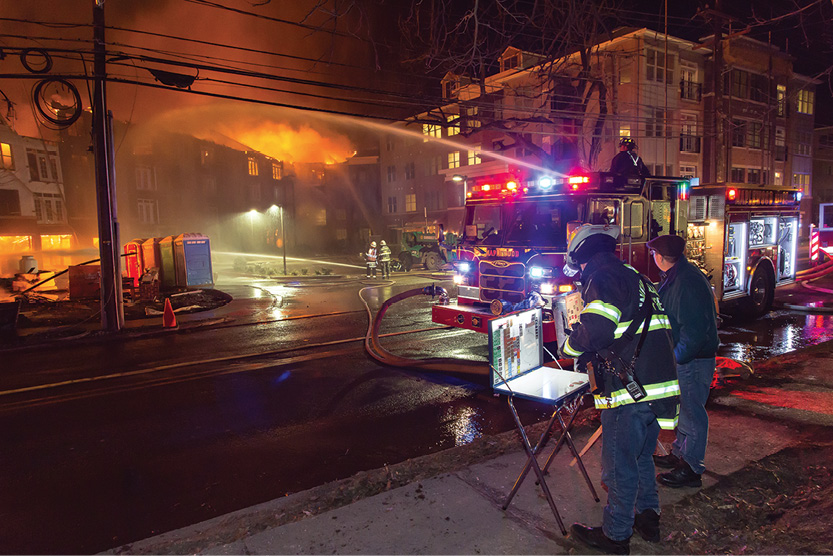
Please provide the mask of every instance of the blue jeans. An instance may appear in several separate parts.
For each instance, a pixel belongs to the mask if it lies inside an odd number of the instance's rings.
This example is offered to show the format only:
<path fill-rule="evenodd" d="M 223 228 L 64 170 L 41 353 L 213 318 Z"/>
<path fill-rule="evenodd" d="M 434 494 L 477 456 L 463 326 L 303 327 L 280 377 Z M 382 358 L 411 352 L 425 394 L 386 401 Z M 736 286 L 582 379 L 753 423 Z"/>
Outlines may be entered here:
<path fill-rule="evenodd" d="M 706 359 L 695 359 L 685 364 L 677 364 L 677 374 L 681 392 L 680 405 L 680 416 L 677 430 L 676 439 L 672 445 L 672 453 L 684 460 L 696 474 L 702 474 L 705 470 L 704 460 L 708 436 L 709 419 L 705 407 L 709 394 L 716 363 L 715 357 Z"/>
<path fill-rule="evenodd" d="M 608 490 L 607 504 L 604 509 L 603 530 L 606 536 L 613 540 L 622 540 L 630 538 L 635 514 L 650 509 L 660 512 L 653 456 L 660 429 L 655 415 L 646 402 L 625 405 L 600 411 L 603 431 L 602 460 L 602 479 Z"/>

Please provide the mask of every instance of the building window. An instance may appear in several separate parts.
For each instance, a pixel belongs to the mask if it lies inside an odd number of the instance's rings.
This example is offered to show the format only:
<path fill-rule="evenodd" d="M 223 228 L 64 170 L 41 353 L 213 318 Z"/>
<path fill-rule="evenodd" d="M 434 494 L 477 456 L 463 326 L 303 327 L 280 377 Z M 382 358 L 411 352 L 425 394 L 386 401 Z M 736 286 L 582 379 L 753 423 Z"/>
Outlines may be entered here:
<path fill-rule="evenodd" d="M 7 143 L 0 143 L 0 168 L 8 170 L 14 170 L 14 166 L 11 148 L 11 145 Z"/>
<path fill-rule="evenodd" d="M 60 194 L 40 193 L 33 193 L 36 217 L 39 223 L 55 223 L 64 222 L 63 200 Z"/>
<path fill-rule="evenodd" d="M 673 170 L 672 165 L 665 166 L 661 164 L 658 164 L 653 167 L 653 172 L 654 176 L 670 176 L 673 174 Z"/>
<path fill-rule="evenodd" d="M 697 118 L 696 114 L 690 114 L 682 113 L 681 119 L 680 151 L 688 153 L 700 153 L 700 138 L 697 134 Z"/>
<path fill-rule="evenodd" d="M 696 166 L 684 165 L 680 165 L 680 176 L 686 178 L 692 178 L 697 176 L 697 170 Z"/>
<path fill-rule="evenodd" d="M 45 182 L 50 181 L 50 171 L 49 173 L 50 164 L 45 151 L 31 149 L 27 149 L 27 156 L 31 181 L 41 181 Z M 51 177 L 55 182 L 57 179 L 57 172 Z M 57 162 L 52 167 L 57 170 Z"/>
<path fill-rule="evenodd" d="M 200 149 L 200 162 L 202 166 L 207 166 L 210 162 L 211 158 L 209 149 L 205 148 L 201 148 L 203 149 Z"/>
<path fill-rule="evenodd" d="M 759 122 L 748 122 L 746 126 L 747 130 L 747 147 L 751 148 L 760 149 L 761 144 L 763 124 Z M 749 182 L 753 184 L 757 182 Z"/>
<path fill-rule="evenodd" d="M 447 118 L 448 125 L 447 130 L 447 135 L 450 137 L 459 134 L 460 130 L 460 117 L 457 115 L 448 115 Z"/>
<path fill-rule="evenodd" d="M 738 98 L 745 99 L 749 96 L 748 90 L 749 88 L 749 73 L 745 71 L 736 69 L 731 71 L 731 96 Z"/>
<path fill-rule="evenodd" d="M 763 75 L 751 74 L 750 77 L 750 100 L 764 103 L 769 101 L 769 91 L 770 83 L 769 78 Z"/>
<path fill-rule="evenodd" d="M 415 163 L 413 162 L 409 162 L 405 164 L 405 179 L 414 179 L 415 177 Z"/>
<path fill-rule="evenodd" d="M 780 161 L 786 161 L 786 133 L 785 128 L 781 127 L 776 127 L 775 134 L 775 160 Z"/>
<path fill-rule="evenodd" d="M 755 184 L 761 184 L 761 170 L 756 168 L 748 168 L 746 171 L 746 183 Z"/>
<path fill-rule="evenodd" d="M 670 137 L 670 125 L 666 118 L 666 112 L 662 109 L 654 109 L 653 113 L 653 117 L 649 117 L 646 130 L 646 136 L 651 137 Z"/>
<path fill-rule="evenodd" d="M 387 166 L 386 171 L 387 169 L 387 179 L 388 183 L 393 183 L 396 179 L 396 170 L 395 166 Z"/>
<path fill-rule="evenodd" d="M 158 207 L 157 201 L 152 199 L 138 199 L 138 215 L 140 222 L 147 224 L 154 224 L 159 222 Z"/>
<path fill-rule="evenodd" d="M 272 177 L 274 180 L 278 180 L 282 179 L 282 165 L 273 162 L 272 165 Z"/>
<path fill-rule="evenodd" d="M 779 186 L 783 185 L 783 180 L 782 173 L 777 171 L 774 174 L 774 185 Z"/>
<path fill-rule="evenodd" d="M 480 157 L 479 152 L 480 147 L 478 146 L 475 148 L 478 150 L 472 150 L 468 151 L 467 162 L 469 166 L 473 165 L 480 164 L 482 161 Z"/>
<path fill-rule="evenodd" d="M 423 124 L 423 128 L 424 142 L 428 141 L 430 137 L 439 138 L 441 137 L 441 129 L 440 125 L 436 124 Z"/>
<path fill-rule="evenodd" d="M 144 166 L 137 166 L 136 171 L 136 190 L 157 190 L 155 168 Z"/>
<path fill-rule="evenodd" d="M 45 251 L 55 250 L 72 249 L 72 236 L 68 234 L 61 234 L 59 235 L 40 235 L 41 243 L 41 249 Z"/>
<path fill-rule="evenodd" d="M 793 181 L 792 185 L 801 189 L 804 194 L 809 194 L 810 175 L 806 173 L 793 173 Z"/>
<path fill-rule="evenodd" d="M 618 129 L 619 129 L 619 133 L 618 137 L 620 138 L 625 137 L 630 137 L 631 135 L 631 128 L 629 124 L 621 124 Z"/>
<path fill-rule="evenodd" d="M 731 170 L 731 181 L 734 183 L 745 183 L 745 168 L 741 168 L 733 167 Z"/>
<path fill-rule="evenodd" d="M 732 137 L 732 147 L 746 147 L 746 134 L 747 122 L 740 120 L 733 120 Z"/>
<path fill-rule="evenodd" d="M 336 231 L 336 240 L 346 240 L 347 238 L 347 229 L 345 228 L 337 228 Z"/>
<path fill-rule="evenodd" d="M 481 122 L 479 118 L 479 106 L 469 106 L 465 108 L 466 117 L 465 122 L 466 129 L 481 128 Z"/>
<path fill-rule="evenodd" d="M 416 194 L 407 194 L 406 197 L 405 212 L 416 212 Z"/>
<path fill-rule="evenodd" d="M 673 83 L 674 61 L 674 56 L 669 54 L 666 65 L 665 52 L 647 48 L 647 62 L 646 66 L 647 76 L 648 81 L 655 81 L 660 83 L 664 82 L 669 85 Z"/>
<path fill-rule="evenodd" d="M 0 189 L 0 216 L 20 216 L 21 214 L 19 193 L 17 190 L 7 189 Z"/>
<path fill-rule="evenodd" d="M 323 208 L 318 210 L 315 214 L 314 218 L 316 226 L 322 226 L 322 227 L 327 225 L 327 210 Z"/>
<path fill-rule="evenodd" d="M 389 196 L 388 199 L 388 213 L 396 213 L 397 211 L 397 197 L 395 196 Z"/>
<path fill-rule="evenodd" d="M 803 156 L 810 156 L 811 152 L 812 132 L 801 131 L 796 133 L 796 154 Z"/>
<path fill-rule="evenodd" d="M 437 175 L 442 167 L 442 160 L 440 156 L 433 156 L 428 161 L 428 168 L 427 175 Z"/>
<path fill-rule="evenodd" d="M 799 90 L 797 97 L 796 108 L 797 112 L 804 114 L 812 115 L 814 110 L 814 91 L 804 90 Z"/>
<path fill-rule="evenodd" d="M 454 151 L 449 153 L 448 154 L 448 169 L 460 168 L 460 151 Z"/>
<path fill-rule="evenodd" d="M 258 167 L 256 159 L 252 156 L 248 156 L 248 174 L 252 176 L 258 176 Z"/>
<path fill-rule="evenodd" d="M 786 86 L 780 84 L 776 86 L 776 102 L 777 116 L 782 117 L 786 116 Z"/>

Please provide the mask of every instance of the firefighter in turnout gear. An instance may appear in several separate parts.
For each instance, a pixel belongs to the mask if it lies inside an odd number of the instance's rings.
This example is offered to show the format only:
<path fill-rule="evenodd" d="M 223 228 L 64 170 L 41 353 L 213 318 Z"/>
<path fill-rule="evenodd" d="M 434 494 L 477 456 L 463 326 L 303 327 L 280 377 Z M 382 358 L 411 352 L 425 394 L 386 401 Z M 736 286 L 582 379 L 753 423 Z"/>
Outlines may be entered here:
<path fill-rule="evenodd" d="M 591 379 L 596 407 L 601 410 L 602 436 L 602 480 L 609 490 L 601 527 L 590 527 L 576 523 L 571 528 L 572 537 L 586 545 L 611 554 L 629 554 L 629 540 L 635 530 L 647 541 L 659 541 L 659 501 L 653 457 L 660 429 L 675 429 L 679 410 L 679 392 L 669 320 L 650 281 L 615 255 L 619 227 L 585 224 L 577 229 L 570 238 L 566 262 L 576 271 L 580 268 L 584 310 L 560 350 L 564 356 L 578 358 L 578 368 L 585 367 Z"/>
<path fill-rule="evenodd" d="M 365 254 L 366 264 L 366 278 L 376 278 L 377 258 L 377 250 L 375 241 L 371 241 L 370 246 L 368 250 Z"/>
<path fill-rule="evenodd" d="M 620 152 L 613 158 L 611 163 L 610 172 L 630 177 L 645 177 L 650 176 L 650 173 L 638 154 L 638 148 L 636 142 L 629 137 L 624 137 L 620 140 L 619 147 Z"/>
<path fill-rule="evenodd" d="M 390 269 L 391 251 L 384 240 L 380 241 L 379 255 L 378 259 L 381 272 L 382 278 L 385 279 L 390 277 Z"/>

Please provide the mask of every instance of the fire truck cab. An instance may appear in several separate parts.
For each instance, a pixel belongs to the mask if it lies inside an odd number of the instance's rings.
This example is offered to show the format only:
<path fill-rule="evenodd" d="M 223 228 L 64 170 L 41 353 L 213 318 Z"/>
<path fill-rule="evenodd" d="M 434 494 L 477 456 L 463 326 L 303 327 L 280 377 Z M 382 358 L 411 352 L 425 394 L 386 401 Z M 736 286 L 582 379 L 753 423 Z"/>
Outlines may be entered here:
<path fill-rule="evenodd" d="M 743 302 L 743 309 L 753 315 L 764 314 L 771 306 L 774 288 L 795 280 L 800 192 L 790 189 L 747 188 L 723 185 L 692 187 L 689 179 L 672 177 L 625 177 L 603 171 L 562 177 L 542 176 L 525 177 L 512 173 L 491 176 L 466 185 L 466 211 L 455 266 L 456 302 L 438 303 L 431 308 L 433 322 L 486 333 L 489 320 L 511 308 L 518 308 L 538 296 L 544 301 L 544 342 L 556 341 L 552 310 L 554 297 L 577 289 L 574 278 L 564 273 L 567 242 L 571 231 L 584 223 L 618 225 L 621 231 L 617 255 L 656 282 L 660 276 L 645 244 L 657 235 L 676 234 L 688 238 L 687 257 L 702 268 L 713 283 L 718 301 Z"/>
<path fill-rule="evenodd" d="M 610 173 L 596 172 L 562 177 L 536 176 L 525 179 L 517 174 L 501 174 L 467 184 L 464 226 L 458 248 L 455 279 L 457 302 L 432 307 L 433 322 L 485 332 L 490 320 L 501 313 L 500 308 L 519 304 L 534 292 L 542 297 L 549 308 L 555 295 L 576 290 L 573 278 L 563 272 L 569 233 L 582 224 L 618 225 L 622 232 L 618 253 L 623 260 L 658 279 L 658 271 L 652 265 L 645 243 L 651 238 L 664 234 L 686 233 L 689 185 L 688 179 L 670 177 L 628 178 Z M 551 311 L 545 311 L 544 340 L 555 341 L 555 329 L 551 321 Z"/>

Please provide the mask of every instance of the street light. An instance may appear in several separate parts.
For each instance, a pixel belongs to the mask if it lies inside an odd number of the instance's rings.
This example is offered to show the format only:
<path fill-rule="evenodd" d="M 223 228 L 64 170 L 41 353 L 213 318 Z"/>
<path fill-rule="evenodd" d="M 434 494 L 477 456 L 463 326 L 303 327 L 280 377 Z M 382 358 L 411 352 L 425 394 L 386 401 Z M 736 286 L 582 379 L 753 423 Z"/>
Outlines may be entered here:
<path fill-rule="evenodd" d="M 252 246 L 252 250 L 254 250 L 255 246 L 254 220 L 257 213 L 256 209 L 251 209 L 248 213 L 250 222 L 251 232 Z"/>
<path fill-rule="evenodd" d="M 464 187 L 463 192 L 463 203 L 467 197 L 467 176 L 458 174 L 452 176 L 451 180 L 458 183 L 462 182 Z"/>
<path fill-rule="evenodd" d="M 278 211 L 280 215 L 281 233 L 281 241 L 283 261 L 283 267 L 284 275 L 288 274 L 287 273 L 286 260 L 286 243 L 284 223 L 284 212 L 282 206 L 271 205 L 270 211 Z"/>

